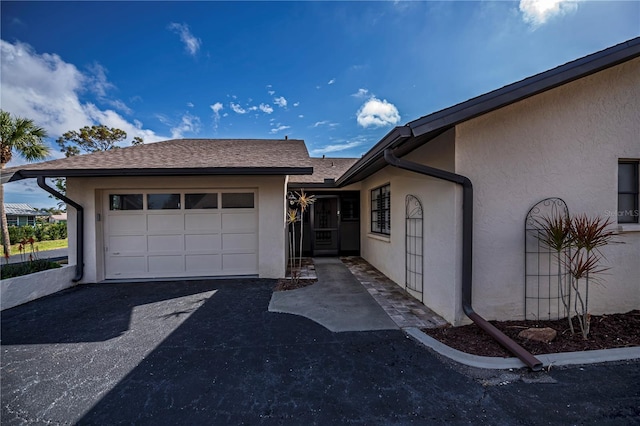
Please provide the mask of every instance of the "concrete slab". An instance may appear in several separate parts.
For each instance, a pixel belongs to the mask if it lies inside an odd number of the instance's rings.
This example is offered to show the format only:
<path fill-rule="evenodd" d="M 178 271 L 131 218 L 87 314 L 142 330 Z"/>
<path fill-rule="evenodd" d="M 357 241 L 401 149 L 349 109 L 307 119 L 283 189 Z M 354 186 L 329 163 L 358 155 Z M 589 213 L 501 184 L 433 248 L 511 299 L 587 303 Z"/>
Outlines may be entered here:
<path fill-rule="evenodd" d="M 314 285 L 290 291 L 274 292 L 269 305 L 269 311 L 299 315 L 310 319 L 334 332 L 398 329 L 398 327 L 382 308 L 356 279 L 342 262 L 336 258 L 313 258 L 318 280 Z"/>

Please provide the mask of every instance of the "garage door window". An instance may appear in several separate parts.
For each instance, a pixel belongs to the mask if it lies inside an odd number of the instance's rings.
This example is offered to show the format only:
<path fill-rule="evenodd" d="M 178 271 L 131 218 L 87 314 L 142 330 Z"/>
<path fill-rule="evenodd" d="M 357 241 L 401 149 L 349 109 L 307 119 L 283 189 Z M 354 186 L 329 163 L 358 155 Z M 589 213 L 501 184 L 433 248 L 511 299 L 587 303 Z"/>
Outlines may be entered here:
<path fill-rule="evenodd" d="M 185 209 L 218 209 L 218 193 L 197 193 L 191 194 L 187 193 L 185 196 Z"/>
<path fill-rule="evenodd" d="M 254 193 L 222 193 L 222 208 L 254 208 Z"/>
<path fill-rule="evenodd" d="M 151 210 L 180 209 L 180 194 L 147 194 L 147 209 Z"/>
<path fill-rule="evenodd" d="M 109 206 L 110 210 L 143 210 L 143 194 L 109 194 Z"/>

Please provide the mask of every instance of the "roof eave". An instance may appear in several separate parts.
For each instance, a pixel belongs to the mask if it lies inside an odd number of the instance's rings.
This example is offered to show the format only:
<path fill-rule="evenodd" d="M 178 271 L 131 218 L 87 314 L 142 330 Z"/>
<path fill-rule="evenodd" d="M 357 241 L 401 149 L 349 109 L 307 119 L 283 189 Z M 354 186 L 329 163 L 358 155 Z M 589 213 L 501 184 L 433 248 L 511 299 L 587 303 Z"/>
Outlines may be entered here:
<path fill-rule="evenodd" d="M 410 122 L 406 125 L 411 128 L 415 137 L 448 126 L 452 126 L 535 95 L 555 88 L 630 60 L 640 56 L 640 37 L 639 37 L 557 67 L 453 106 Z"/>
<path fill-rule="evenodd" d="M 254 176 L 259 175 L 310 175 L 314 172 L 312 167 L 227 167 L 223 168 L 168 168 L 160 169 L 156 168 L 134 169 L 66 169 L 62 170 L 54 169 L 25 169 L 14 172 L 6 182 L 3 179 L 3 183 L 16 181 L 28 178 L 36 178 L 40 176 L 51 178 L 86 177 L 149 176 L 184 176 L 207 175 L 250 175 Z"/>
<path fill-rule="evenodd" d="M 344 186 L 361 180 L 387 166 L 382 156 L 385 149 L 398 147 L 407 141 L 422 137 L 422 144 L 463 122 L 527 98 L 612 67 L 640 56 L 640 37 L 638 37 L 533 76 L 413 121 L 393 129 L 336 181 L 337 186 Z"/>
<path fill-rule="evenodd" d="M 412 132 L 410 128 L 406 126 L 398 126 L 393 129 L 386 135 L 358 161 L 353 165 L 338 179 L 336 181 L 336 186 L 344 186 L 354 182 L 353 178 L 374 162 L 382 157 L 384 150 L 412 136 Z"/>

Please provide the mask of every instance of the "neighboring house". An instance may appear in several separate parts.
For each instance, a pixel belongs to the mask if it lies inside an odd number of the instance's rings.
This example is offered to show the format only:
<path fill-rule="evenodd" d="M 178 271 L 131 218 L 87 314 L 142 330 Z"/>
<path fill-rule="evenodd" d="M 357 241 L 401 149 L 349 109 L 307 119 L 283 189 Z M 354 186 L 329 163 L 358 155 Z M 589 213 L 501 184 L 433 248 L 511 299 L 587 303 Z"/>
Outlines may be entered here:
<path fill-rule="evenodd" d="M 5 210 L 7 218 L 7 222 L 9 226 L 21 226 L 30 225 L 32 226 L 36 224 L 37 218 L 46 218 L 50 216 L 49 212 L 39 210 L 25 203 L 5 203 Z"/>
<path fill-rule="evenodd" d="M 640 143 L 640 39 L 634 39 L 397 127 L 359 159 L 310 158 L 302 140 L 174 140 L 6 169 L 3 182 L 36 177 L 67 177 L 67 196 L 84 209 L 83 233 L 84 283 L 116 279 L 243 275 L 277 278 L 285 275 L 287 243 L 285 220 L 288 192 L 304 190 L 318 197 L 305 220 L 305 252 L 312 255 L 358 254 L 454 325 L 464 322 L 461 299 L 468 295 L 467 278 L 473 282 L 473 306 L 488 319 L 519 319 L 536 314 L 525 303 L 525 220 L 530 209 L 545 198 L 560 197 L 571 212 L 612 217 L 625 243 L 604 249 L 610 266 L 605 285 L 591 288 L 590 303 L 592 314 L 628 311 L 640 308 L 640 228 L 638 210 Z M 76 241 L 76 212 L 70 210 L 70 241 Z M 431 176 L 435 175 L 456 178 L 467 187 Z M 70 264 L 78 257 L 70 253 Z"/>
<path fill-rule="evenodd" d="M 67 221 L 67 214 L 68 213 L 65 212 L 57 214 L 52 214 L 49 218 L 49 222 L 52 223 L 66 223 Z"/>

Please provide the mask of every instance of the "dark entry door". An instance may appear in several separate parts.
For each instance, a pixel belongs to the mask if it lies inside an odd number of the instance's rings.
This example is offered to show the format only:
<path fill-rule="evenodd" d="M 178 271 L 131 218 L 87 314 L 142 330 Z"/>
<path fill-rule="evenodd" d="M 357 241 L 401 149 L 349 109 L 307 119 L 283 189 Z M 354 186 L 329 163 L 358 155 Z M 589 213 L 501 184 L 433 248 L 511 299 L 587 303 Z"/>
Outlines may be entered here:
<path fill-rule="evenodd" d="M 312 246 L 313 255 L 337 256 L 339 252 L 339 229 L 340 225 L 339 210 L 340 209 L 338 196 L 316 196 L 316 202 L 312 205 L 311 214 Z"/>

